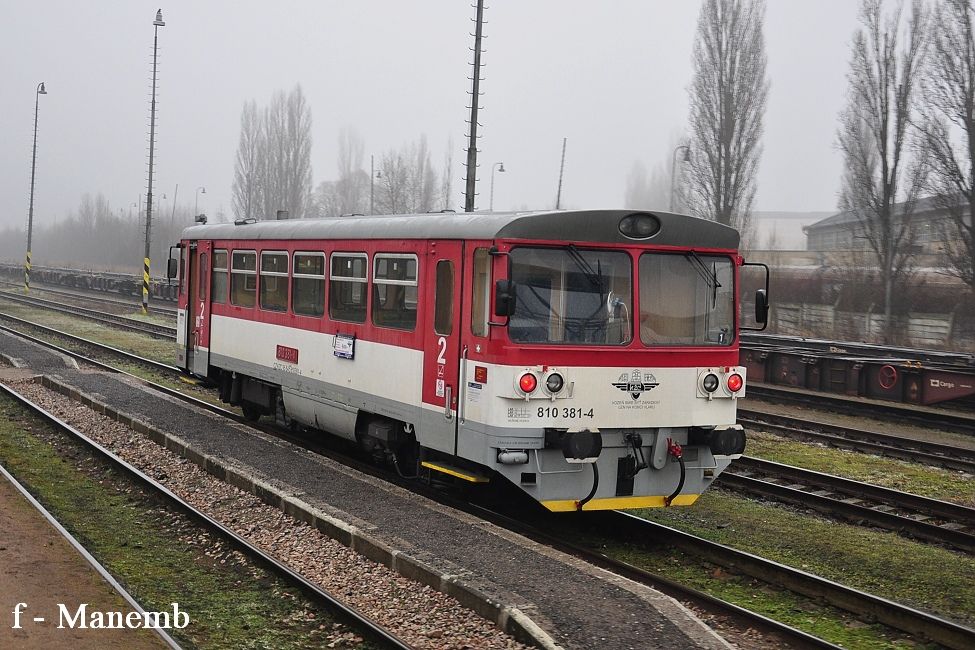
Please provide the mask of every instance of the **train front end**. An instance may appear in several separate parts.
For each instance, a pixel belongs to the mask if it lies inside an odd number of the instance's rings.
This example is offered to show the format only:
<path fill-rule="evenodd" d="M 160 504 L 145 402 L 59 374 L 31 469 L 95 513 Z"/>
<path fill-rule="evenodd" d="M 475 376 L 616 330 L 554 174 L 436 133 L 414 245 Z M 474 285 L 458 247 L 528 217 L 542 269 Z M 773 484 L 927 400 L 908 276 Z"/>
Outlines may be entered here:
<path fill-rule="evenodd" d="M 471 350 L 466 364 L 463 419 L 470 448 L 457 450 L 462 457 L 483 452 L 480 462 L 489 466 L 553 512 L 691 505 L 745 449 L 745 431 L 736 422 L 736 401 L 746 395 L 746 370 L 738 364 L 739 272 L 743 262 L 737 251 L 737 232 L 710 222 L 680 216 L 681 244 L 658 245 L 645 233 L 676 226 L 653 215 L 637 213 L 652 223 L 620 223 L 621 241 L 605 244 L 538 241 L 504 241 L 496 250 L 494 310 L 494 327 L 504 331 L 487 350 Z M 757 320 L 764 320 L 767 302 L 765 291 L 757 292 Z"/>

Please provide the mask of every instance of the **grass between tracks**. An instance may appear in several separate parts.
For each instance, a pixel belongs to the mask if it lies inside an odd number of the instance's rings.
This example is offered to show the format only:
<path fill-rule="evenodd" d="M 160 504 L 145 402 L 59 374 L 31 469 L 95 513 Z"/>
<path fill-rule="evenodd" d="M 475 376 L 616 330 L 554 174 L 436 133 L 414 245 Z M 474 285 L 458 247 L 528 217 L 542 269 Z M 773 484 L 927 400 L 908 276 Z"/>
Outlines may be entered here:
<path fill-rule="evenodd" d="M 90 460 L 85 451 L 35 419 L 6 397 L 0 398 L 0 460 L 52 513 L 128 590 L 149 611 L 163 611 L 174 601 L 192 617 L 186 630 L 172 630 L 174 636 L 188 647 L 252 648 L 307 647 L 365 647 L 350 630 L 336 625 L 328 614 L 314 607 L 297 592 L 195 526 L 182 516 L 166 510 L 100 463 Z"/>
<path fill-rule="evenodd" d="M 173 364 L 175 357 L 175 342 L 113 327 L 104 324 L 74 316 L 0 300 L 0 311 L 27 320 L 130 352 L 146 358 L 165 363 Z"/>
<path fill-rule="evenodd" d="M 637 513 L 645 518 L 834 580 L 843 584 L 971 625 L 975 620 L 975 559 L 969 555 L 905 539 L 891 533 L 832 521 L 772 504 L 756 501 L 721 490 L 708 491 L 693 507 L 644 510 Z M 635 548 L 617 547 L 612 552 L 652 571 L 690 583 L 707 592 L 850 648 L 883 648 L 898 643 L 878 627 L 865 625 L 824 610 L 804 599 L 737 576 L 729 576 L 726 571 L 674 554 L 664 558 Z"/>
<path fill-rule="evenodd" d="M 805 442 L 794 441 L 762 431 L 749 431 L 747 453 L 752 456 L 831 474 L 924 496 L 953 502 L 970 507 L 975 507 L 975 481 L 970 474 L 851 451 L 825 447 Z"/>

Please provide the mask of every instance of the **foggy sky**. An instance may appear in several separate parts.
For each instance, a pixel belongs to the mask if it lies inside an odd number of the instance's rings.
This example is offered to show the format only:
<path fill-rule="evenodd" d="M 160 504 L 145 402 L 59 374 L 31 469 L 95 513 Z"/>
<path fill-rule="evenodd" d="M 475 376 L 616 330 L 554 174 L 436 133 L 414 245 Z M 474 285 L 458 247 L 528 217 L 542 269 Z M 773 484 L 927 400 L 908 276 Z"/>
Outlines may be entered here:
<path fill-rule="evenodd" d="M 37 0 L 5 3 L 0 29 L 0 60 L 4 61 L 0 99 L 0 226 L 26 224 L 35 86 L 46 81 L 48 94 L 40 98 L 35 220 L 46 224 L 76 209 L 84 192 L 105 194 L 115 212 L 131 210 L 145 192 L 153 18 L 160 5 L 167 25 L 160 30 L 155 194 L 168 211 L 178 184 L 178 204 L 192 208 L 197 187 L 204 186 L 199 211 L 231 213 L 231 188 L 242 104 L 249 99 L 265 105 L 273 93 L 301 83 L 313 113 L 313 183 L 336 178 L 336 146 L 339 129 L 352 125 L 365 140 L 366 160 L 426 134 L 438 169 L 452 138 L 455 209 L 463 206 L 464 155 L 474 9 L 461 0 L 281 1 L 167 2 Z M 480 122 L 478 208 L 487 209 L 492 162 L 503 161 L 508 172 L 495 175 L 495 210 L 554 207 L 562 138 L 568 138 L 563 195 L 563 208 L 621 207 L 628 171 L 637 159 L 652 167 L 671 158 L 671 145 L 686 127 L 691 53 L 700 4 L 674 0 L 534 0 L 488 2 Z M 841 173 L 841 158 L 834 145 L 838 114 L 844 102 L 850 39 L 857 26 L 855 0 L 769 0 L 765 28 L 771 86 L 755 210 L 834 210 Z"/>

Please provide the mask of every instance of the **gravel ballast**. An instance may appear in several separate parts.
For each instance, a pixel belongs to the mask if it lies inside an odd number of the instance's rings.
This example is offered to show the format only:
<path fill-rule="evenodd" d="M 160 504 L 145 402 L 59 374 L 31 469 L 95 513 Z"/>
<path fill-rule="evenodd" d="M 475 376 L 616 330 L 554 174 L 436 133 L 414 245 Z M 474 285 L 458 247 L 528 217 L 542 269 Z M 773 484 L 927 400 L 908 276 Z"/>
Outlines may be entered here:
<path fill-rule="evenodd" d="M 528 616 L 559 644 L 567 648 L 722 647 L 728 646 L 685 608 L 657 592 L 541 546 L 468 515 L 434 504 L 426 499 L 269 436 L 149 390 L 135 382 L 113 375 L 62 368 L 50 372 L 59 380 L 137 420 L 174 437 L 200 455 L 237 472 L 245 472 L 278 499 L 302 503 L 366 534 L 379 546 L 408 556 L 432 573 L 471 586 L 492 602 L 507 604 Z M 341 578 L 366 561 L 345 547 L 225 483 L 203 486 L 195 482 L 208 476 L 174 454 L 168 461 L 150 460 L 150 476 L 162 472 L 175 492 L 186 467 L 203 475 L 189 480 L 196 501 L 221 509 L 222 515 L 242 521 L 253 512 L 260 516 L 245 521 L 242 536 L 262 539 L 276 555 L 293 547 L 302 549 L 288 563 L 315 580 L 336 574 Z M 368 563 L 364 575 L 338 585 L 353 595 L 386 571 L 397 586 L 363 599 L 389 611 L 392 619 L 420 626 L 424 647 L 514 647 L 510 638 L 469 631 L 473 620 L 497 635 L 497 630 L 451 599 L 427 603 L 415 610 L 404 609 L 425 592 L 444 598 L 443 594 L 390 572 L 385 566 Z M 349 560 L 334 560 L 331 550 L 306 551 L 302 546 L 308 539 L 352 553 Z M 126 427 L 122 446 L 161 448 Z M 460 635 L 455 643 L 449 617 L 455 608 L 473 618 L 459 624 Z M 20 349 L 17 356 L 33 366 L 32 356 L 49 354 L 37 348 L 32 352 Z M 0 334 L 0 350 L 6 350 L 7 337 Z M 410 640 L 407 632 L 392 631 Z"/>

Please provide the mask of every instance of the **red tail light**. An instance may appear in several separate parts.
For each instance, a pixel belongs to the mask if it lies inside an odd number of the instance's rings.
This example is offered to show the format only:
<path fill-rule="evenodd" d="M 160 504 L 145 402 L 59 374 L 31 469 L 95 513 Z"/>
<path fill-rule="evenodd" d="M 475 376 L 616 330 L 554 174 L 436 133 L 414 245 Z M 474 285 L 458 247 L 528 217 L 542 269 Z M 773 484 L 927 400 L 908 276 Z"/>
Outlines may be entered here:
<path fill-rule="evenodd" d="M 526 373 L 519 378 L 519 388 L 526 394 L 531 394 L 537 387 L 538 381 L 535 375 L 531 373 Z"/>
<path fill-rule="evenodd" d="M 744 382 L 742 376 L 736 373 L 729 376 L 727 380 L 727 384 L 728 390 L 732 392 L 732 393 L 740 391 L 742 389 Z"/>

